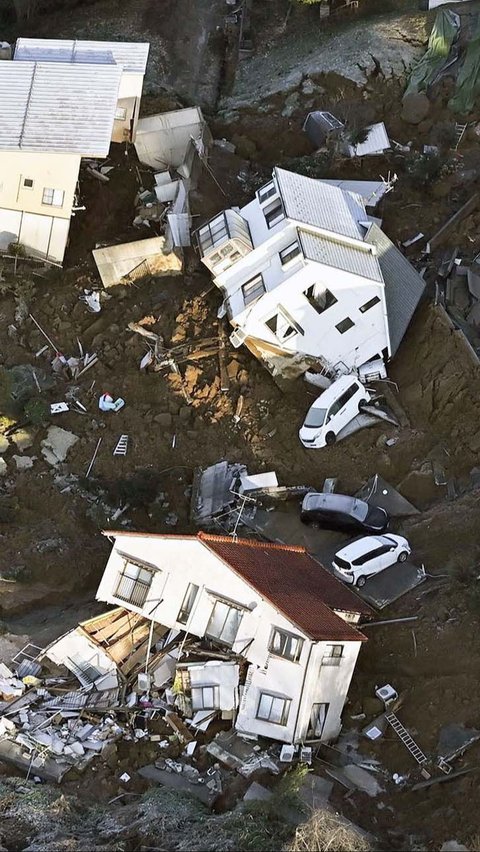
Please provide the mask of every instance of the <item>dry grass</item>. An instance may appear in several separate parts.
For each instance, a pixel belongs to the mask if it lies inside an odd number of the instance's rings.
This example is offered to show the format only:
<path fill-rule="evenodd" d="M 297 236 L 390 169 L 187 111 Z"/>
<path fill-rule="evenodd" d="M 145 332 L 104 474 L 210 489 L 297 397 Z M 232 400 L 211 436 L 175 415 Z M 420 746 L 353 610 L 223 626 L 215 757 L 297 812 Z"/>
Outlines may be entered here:
<path fill-rule="evenodd" d="M 353 828 L 334 814 L 324 811 L 315 811 L 307 822 L 297 828 L 293 841 L 287 848 L 289 852 L 326 852 L 330 850 L 334 852 L 368 852 L 371 848 L 366 839 Z"/>

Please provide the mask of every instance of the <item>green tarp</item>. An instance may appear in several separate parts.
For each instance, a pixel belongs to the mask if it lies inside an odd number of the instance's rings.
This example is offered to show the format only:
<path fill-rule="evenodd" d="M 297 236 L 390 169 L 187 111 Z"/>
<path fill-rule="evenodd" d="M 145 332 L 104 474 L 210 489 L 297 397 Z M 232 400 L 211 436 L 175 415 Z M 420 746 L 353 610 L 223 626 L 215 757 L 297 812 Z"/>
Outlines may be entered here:
<path fill-rule="evenodd" d="M 429 39 L 427 50 L 424 55 L 414 67 L 411 73 L 409 83 L 404 96 L 412 93 L 425 92 L 429 84 L 433 81 L 449 55 L 452 46 L 458 35 L 460 24 L 458 15 L 450 10 L 440 10 L 437 15 Z"/>
<path fill-rule="evenodd" d="M 448 106 L 452 111 L 462 115 L 467 115 L 473 109 L 477 95 L 480 93 L 480 21 L 472 38 L 467 47 L 464 62 L 460 69 L 458 76 L 455 94 L 450 100 Z"/>

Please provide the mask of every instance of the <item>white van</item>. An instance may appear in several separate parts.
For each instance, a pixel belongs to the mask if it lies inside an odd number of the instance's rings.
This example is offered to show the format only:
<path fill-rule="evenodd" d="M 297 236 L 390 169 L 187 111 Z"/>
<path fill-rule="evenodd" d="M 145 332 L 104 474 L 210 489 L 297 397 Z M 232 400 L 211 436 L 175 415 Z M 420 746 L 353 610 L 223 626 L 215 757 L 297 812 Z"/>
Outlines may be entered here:
<path fill-rule="evenodd" d="M 307 448 L 319 448 L 335 443 L 338 434 L 361 410 L 362 403 L 366 403 L 371 399 L 365 388 L 355 376 L 347 375 L 341 377 L 330 385 L 313 404 L 307 413 L 304 423 L 299 432 L 300 441 Z"/>

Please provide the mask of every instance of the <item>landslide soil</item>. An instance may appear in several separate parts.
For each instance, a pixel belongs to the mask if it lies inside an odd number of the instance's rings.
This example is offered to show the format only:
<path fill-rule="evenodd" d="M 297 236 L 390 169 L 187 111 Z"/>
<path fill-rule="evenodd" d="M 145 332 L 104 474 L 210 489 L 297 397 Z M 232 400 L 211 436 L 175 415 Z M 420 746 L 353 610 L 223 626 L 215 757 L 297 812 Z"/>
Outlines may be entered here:
<path fill-rule="evenodd" d="M 479 493 L 469 472 L 479 464 L 478 402 L 480 387 L 478 364 L 442 312 L 432 306 L 434 271 L 444 251 L 426 263 L 427 294 L 389 370 L 408 423 L 402 429 L 382 424 L 319 453 L 309 453 L 300 446 L 296 432 L 314 395 L 301 381 L 283 393 L 260 365 L 243 350 L 228 349 L 230 389 L 221 393 L 217 357 L 180 366 L 193 404 L 187 405 L 178 377 L 171 373 L 140 373 L 139 363 L 146 350 L 145 341 L 126 327 L 147 317 L 150 329 L 162 335 L 167 345 L 217 336 L 218 296 L 193 252 L 187 252 L 184 275 L 112 290 L 97 318 L 78 300 L 85 286 L 99 283 L 90 252 L 98 242 L 122 241 L 152 234 L 132 228 L 133 203 L 138 184 L 135 154 L 113 146 L 111 181 L 104 186 L 86 177 L 82 182 L 82 199 L 88 209 L 74 218 L 65 268 L 39 279 L 24 266 L 16 280 L 5 275 L 18 295 L 24 286 L 29 309 L 65 355 L 78 354 L 77 337 L 100 361 L 76 383 L 87 414 L 61 414 L 51 421 L 80 437 L 58 474 L 79 479 L 54 482 L 54 473 L 40 454 L 46 428 L 38 425 L 28 455 L 37 457 L 31 470 L 17 472 L 11 448 L 4 456 L 9 470 L 2 483 L 2 507 L 11 510 L 0 524 L 2 548 L 1 616 L 10 630 L 47 641 L 82 618 L 102 573 L 109 547 L 99 530 L 129 520 L 135 530 L 192 532 L 188 515 L 193 469 L 225 458 L 246 463 L 252 472 L 275 469 L 281 483 L 321 486 L 326 476 L 338 476 L 338 489 L 349 493 L 377 471 L 423 511 L 397 528 L 409 536 L 417 557 L 435 577 L 383 612 L 381 618 L 416 615 L 414 642 L 410 625 L 371 628 L 354 680 L 346 722 L 378 683 L 390 682 L 407 694 L 400 716 L 424 749 L 434 750 L 441 726 L 452 720 L 478 727 L 479 605 L 477 594 Z M 275 95 L 259 105 L 215 117 L 214 134 L 237 141 L 238 156 L 229 156 L 216 149 L 210 163 L 216 181 L 207 173 L 191 201 L 198 223 L 227 204 L 243 204 L 276 164 L 302 169 L 315 167 L 315 176 L 378 179 L 378 172 L 398 171 L 399 181 L 381 208 L 385 230 L 397 241 L 421 231 L 430 235 L 477 188 L 478 146 L 474 135 L 468 138 L 451 177 L 438 179 L 427 191 L 406 178 L 404 158 L 394 155 L 380 163 L 316 163 L 300 129 L 306 110 L 313 107 L 342 108 L 360 121 L 386 120 L 391 137 L 419 146 L 433 141 L 435 122 L 447 119 L 448 83 L 438 88 L 426 126 L 413 128 L 400 122 L 401 81 L 370 78 L 362 96 L 353 84 L 334 75 L 312 75 L 314 94 L 296 84 L 292 111 L 283 117 L 286 94 Z M 471 776 L 416 794 L 393 786 L 376 801 L 358 793 L 346 801 L 336 792 L 334 803 L 360 824 L 373 829 L 393 848 L 407 848 L 413 834 L 422 848 L 437 849 L 446 838 L 467 841 L 479 830 L 478 787 Z M 0 350 L 3 367 L 31 363 L 50 373 L 49 357 L 34 358 L 45 342 L 31 320 L 15 321 L 16 298 L 8 292 L 1 298 Z M 409 772 L 412 759 L 392 735 L 369 749 L 392 772 Z M 74 13 L 96 37 L 126 37 L 120 23 L 113 25 L 113 3 L 99 3 L 90 28 L 81 9 Z M 471 216 L 451 238 L 471 258 L 480 250 L 477 215 Z M 150 38 L 153 25 L 138 24 L 150 3 L 122 5 L 122 15 L 133 13 L 127 34 Z M 144 106 L 147 111 L 179 105 L 174 94 L 156 89 L 150 77 L 151 93 Z M 106 391 L 127 401 L 119 414 L 99 412 L 98 395 Z M 447 487 L 433 484 L 431 460 L 441 464 L 457 498 L 447 501 Z M 41 395 L 46 403 L 62 400 L 70 384 L 60 377 L 54 389 Z M 112 457 L 113 448 L 121 433 L 130 435 L 127 457 Z M 86 484 L 83 478 L 99 437 L 103 439 L 92 475 Z M 61 19 L 49 22 L 51 36 L 70 35 Z M 107 772 L 102 798 L 110 797 L 116 765 Z M 114 524 L 111 512 L 130 501 L 130 509 Z M 153 59 L 159 69 L 164 45 L 160 33 Z M 245 399 L 239 424 L 233 420 L 240 395 Z M 78 796 L 87 795 L 88 777 L 78 785 Z M 474 764 L 479 747 L 464 758 Z M 386 447 L 385 437 L 396 437 L 395 445 Z"/>

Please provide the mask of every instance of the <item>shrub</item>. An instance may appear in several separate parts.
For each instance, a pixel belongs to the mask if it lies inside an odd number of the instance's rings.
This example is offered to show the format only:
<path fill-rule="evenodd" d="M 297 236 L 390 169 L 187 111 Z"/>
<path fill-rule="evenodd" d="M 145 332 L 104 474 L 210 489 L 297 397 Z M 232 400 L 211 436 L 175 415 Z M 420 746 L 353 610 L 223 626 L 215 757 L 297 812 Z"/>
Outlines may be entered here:
<path fill-rule="evenodd" d="M 371 847 L 365 838 L 355 828 L 329 811 L 315 810 L 308 821 L 297 828 L 293 841 L 287 848 L 289 852 L 325 852 L 329 850 L 333 852 L 367 852 Z"/>

